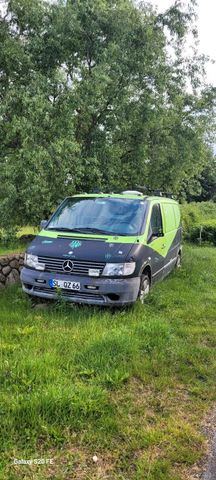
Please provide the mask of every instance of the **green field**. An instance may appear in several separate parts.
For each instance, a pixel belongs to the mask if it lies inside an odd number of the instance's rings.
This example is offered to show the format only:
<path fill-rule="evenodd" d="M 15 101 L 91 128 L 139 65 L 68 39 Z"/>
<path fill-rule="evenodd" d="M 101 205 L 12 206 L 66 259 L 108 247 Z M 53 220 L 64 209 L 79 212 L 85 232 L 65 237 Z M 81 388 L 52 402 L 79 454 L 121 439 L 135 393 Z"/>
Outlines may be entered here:
<path fill-rule="evenodd" d="M 0 291 L 1 357 L 1 435 L 0 443 L 2 463 L 1 480 L 29 479 L 34 480 L 50 479 L 105 480 L 189 480 L 192 467 L 205 453 L 205 441 L 201 431 L 201 424 L 216 399 L 215 379 L 216 371 L 216 250 L 212 247 L 188 247 L 184 251 L 184 266 L 154 288 L 145 305 L 135 305 L 132 309 L 112 311 L 98 308 L 66 305 L 60 301 L 44 310 L 34 310 L 21 291 L 20 286 Z M 14 459 L 54 459 L 51 465 L 12 465 Z M 98 462 L 94 464 L 92 456 L 97 454 Z"/>

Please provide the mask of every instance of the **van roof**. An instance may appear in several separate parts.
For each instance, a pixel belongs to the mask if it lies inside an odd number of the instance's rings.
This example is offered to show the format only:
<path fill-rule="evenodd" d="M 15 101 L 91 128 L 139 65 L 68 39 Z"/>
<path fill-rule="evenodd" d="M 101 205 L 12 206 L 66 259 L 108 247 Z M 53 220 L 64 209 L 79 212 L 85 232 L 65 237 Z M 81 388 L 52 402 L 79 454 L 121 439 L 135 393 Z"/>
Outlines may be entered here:
<path fill-rule="evenodd" d="M 75 197 L 101 197 L 108 198 L 106 197 L 113 198 L 117 198 L 136 199 L 140 199 L 138 200 L 144 199 L 150 201 L 156 201 L 160 202 L 162 201 L 166 203 L 172 203 L 177 204 L 179 203 L 175 200 L 168 197 L 158 196 L 154 196 L 135 194 L 125 194 L 119 193 L 121 194 L 113 193 L 84 193 L 82 194 L 76 194 L 70 197 L 70 198 Z"/>

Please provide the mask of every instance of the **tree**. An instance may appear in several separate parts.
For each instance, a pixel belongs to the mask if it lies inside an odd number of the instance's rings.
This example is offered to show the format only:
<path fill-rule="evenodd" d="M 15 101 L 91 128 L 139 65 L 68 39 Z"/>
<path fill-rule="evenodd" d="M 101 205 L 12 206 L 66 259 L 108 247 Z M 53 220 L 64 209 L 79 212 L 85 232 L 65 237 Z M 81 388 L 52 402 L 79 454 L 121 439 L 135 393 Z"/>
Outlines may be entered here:
<path fill-rule="evenodd" d="M 8 14 L 1 22 L 0 30 L 2 49 L 0 60 L 1 68 L 0 82 L 1 108 L 0 113 L 1 129 L 0 202 L 1 224 L 7 224 L 9 218 L 19 224 L 29 222 L 35 223 L 52 209 L 61 197 L 76 191 L 89 191 L 95 186 L 107 190 L 121 189 L 143 183 L 154 188 L 159 187 L 179 193 L 187 187 L 189 191 L 192 185 L 209 163 L 209 145 L 213 141 L 215 90 L 202 83 L 205 59 L 194 54 L 193 59 L 184 57 L 184 41 L 190 30 L 196 38 L 194 26 L 195 12 L 194 1 L 189 2 L 189 7 L 185 11 L 178 0 L 164 15 L 159 15 L 147 4 L 143 3 L 138 7 L 130 0 L 70 0 L 53 4 L 40 0 L 10 0 L 8 8 Z M 11 214 L 16 208 L 16 219 Z M 168 53 L 172 44 L 172 56 Z"/>
<path fill-rule="evenodd" d="M 216 202 L 216 159 L 214 155 L 210 152 L 209 162 L 198 178 L 197 183 L 197 188 L 193 189 L 196 190 L 187 195 L 187 201 L 196 201 L 200 202 L 214 200 L 212 201 Z"/>

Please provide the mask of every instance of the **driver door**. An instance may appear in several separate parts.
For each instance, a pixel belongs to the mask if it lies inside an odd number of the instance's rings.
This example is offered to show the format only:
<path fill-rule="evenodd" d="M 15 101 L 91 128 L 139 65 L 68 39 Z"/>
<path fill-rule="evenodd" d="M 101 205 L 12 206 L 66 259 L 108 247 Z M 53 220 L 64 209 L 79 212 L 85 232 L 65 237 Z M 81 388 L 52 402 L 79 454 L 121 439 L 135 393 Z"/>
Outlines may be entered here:
<path fill-rule="evenodd" d="M 152 278 L 153 282 L 157 281 L 163 278 L 165 258 L 164 259 L 165 249 L 165 241 L 163 224 L 161 208 L 160 203 L 152 205 L 152 207 L 149 225 L 148 236 L 148 246 L 150 249 L 151 262 L 152 274 Z"/>

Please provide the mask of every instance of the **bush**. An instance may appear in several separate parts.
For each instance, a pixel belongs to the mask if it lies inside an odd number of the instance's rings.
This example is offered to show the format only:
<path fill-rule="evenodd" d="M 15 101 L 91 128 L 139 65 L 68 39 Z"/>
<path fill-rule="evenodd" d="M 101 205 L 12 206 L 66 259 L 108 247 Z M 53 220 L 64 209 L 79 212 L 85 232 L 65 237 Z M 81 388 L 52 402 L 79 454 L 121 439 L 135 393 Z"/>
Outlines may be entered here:
<path fill-rule="evenodd" d="M 187 233 L 187 239 L 195 243 L 200 242 L 200 243 L 207 242 L 216 245 L 216 220 L 209 220 L 205 222 L 203 222 L 201 226 L 199 225 L 190 228 Z"/>
<path fill-rule="evenodd" d="M 181 205 L 181 210 L 183 230 L 183 235 L 185 239 L 194 242 L 198 242 L 201 235 L 201 241 L 208 242 L 216 244 L 216 238 L 215 234 L 216 228 L 216 203 L 210 201 L 208 202 L 203 202 L 197 203 L 193 202 L 188 204 Z"/>
<path fill-rule="evenodd" d="M 18 228 L 16 227 L 9 227 L 8 229 L 4 229 L 0 230 L 0 241 L 2 244 L 3 245 L 11 245 L 17 242 L 17 234 Z"/>

